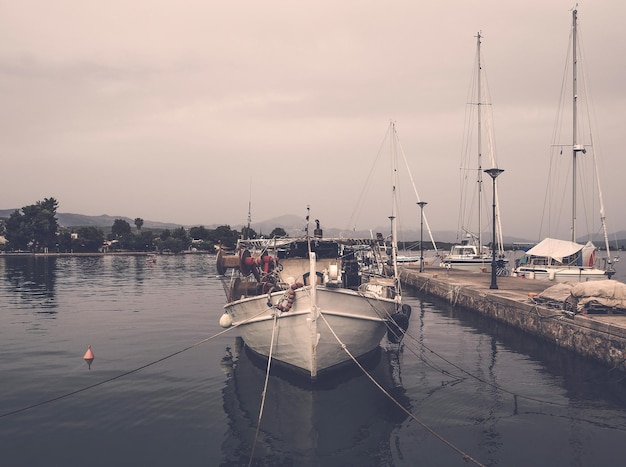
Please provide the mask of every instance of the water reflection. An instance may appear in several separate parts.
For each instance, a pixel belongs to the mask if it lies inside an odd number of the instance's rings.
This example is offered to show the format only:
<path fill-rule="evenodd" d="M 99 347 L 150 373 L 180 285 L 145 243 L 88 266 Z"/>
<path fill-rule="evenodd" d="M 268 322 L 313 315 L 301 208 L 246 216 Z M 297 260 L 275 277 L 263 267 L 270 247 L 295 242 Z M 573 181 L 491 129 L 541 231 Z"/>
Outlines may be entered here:
<path fill-rule="evenodd" d="M 582 358 L 574 353 L 520 331 L 503 323 L 488 319 L 476 313 L 437 300 L 436 304 L 442 315 L 452 318 L 458 324 L 476 334 L 476 342 L 474 366 L 470 372 L 486 384 L 483 389 L 493 403 L 490 412 L 507 411 L 511 400 L 514 404 L 513 415 L 532 413 L 569 420 L 569 426 L 572 431 L 570 441 L 571 445 L 580 445 L 582 435 L 575 427 L 583 421 L 599 427 L 626 430 L 626 420 L 623 416 L 626 405 L 626 381 L 623 373 L 590 359 Z M 523 375 L 511 373 L 518 366 L 510 356 L 516 356 L 532 366 L 537 373 L 526 372 L 528 381 L 523 381 L 521 385 L 511 386 L 510 382 L 523 380 Z"/>
<path fill-rule="evenodd" d="M 408 416 L 387 397 L 357 368 L 352 368 L 321 382 L 313 388 L 310 384 L 274 367 L 270 375 L 259 437 L 255 446 L 254 460 L 267 465 L 392 465 L 391 451 L 394 431 Z M 237 338 L 233 348 L 229 350 L 222 363 L 229 376 L 223 392 L 225 411 L 229 419 L 229 428 L 222 446 L 225 465 L 247 465 L 254 441 L 265 378 L 266 362 L 248 351 L 241 338 Z M 408 409 L 408 399 L 402 386 L 397 353 L 387 349 L 381 349 L 368 364 L 368 371 L 392 396 Z"/>
<path fill-rule="evenodd" d="M 4 286 L 9 288 L 11 305 L 16 308 L 33 308 L 43 313 L 56 314 L 57 304 L 55 300 L 55 294 L 57 270 L 57 258 L 45 256 L 29 256 L 17 257 L 8 256 L 0 258 L 0 262 L 3 266 L 5 281 Z"/>

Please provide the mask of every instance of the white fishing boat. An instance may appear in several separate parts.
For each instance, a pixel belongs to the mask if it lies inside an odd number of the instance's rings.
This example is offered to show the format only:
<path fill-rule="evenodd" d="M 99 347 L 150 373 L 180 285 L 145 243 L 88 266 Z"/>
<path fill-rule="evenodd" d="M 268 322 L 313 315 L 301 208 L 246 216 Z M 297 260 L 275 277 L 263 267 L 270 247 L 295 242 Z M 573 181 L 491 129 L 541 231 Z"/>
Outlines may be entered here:
<path fill-rule="evenodd" d="M 397 267 L 389 268 L 389 264 L 379 264 L 383 261 L 377 240 L 365 239 L 325 239 L 318 223 L 313 236 L 239 241 L 235 253 L 228 255 L 221 249 L 216 260 L 218 273 L 223 275 L 232 270 L 227 287 L 227 303 L 220 324 L 224 327 L 237 326 L 246 345 L 255 353 L 303 373 L 312 380 L 316 380 L 320 375 L 343 364 L 368 355 L 377 349 L 386 333 L 391 341 L 399 341 L 408 326 L 410 307 L 402 304 L 397 277 Z M 380 270 L 394 273 L 389 277 L 379 274 Z M 392 247 L 392 259 L 397 255 Z"/>
<path fill-rule="evenodd" d="M 572 14 L 572 28 L 571 39 L 572 61 L 571 65 L 572 77 L 571 87 L 572 121 L 571 145 L 552 144 L 552 149 L 562 154 L 564 146 L 571 149 L 572 158 L 570 187 L 565 188 L 571 190 L 571 223 L 569 227 L 572 236 L 567 241 L 549 236 L 525 253 L 514 269 L 513 275 L 533 279 L 549 280 L 557 282 L 579 282 L 610 279 L 614 273 L 613 262 L 611 258 L 605 219 L 603 202 L 595 156 L 592 145 L 581 144 L 579 132 L 585 122 L 579 122 L 578 111 L 580 96 L 578 86 L 578 68 L 582 63 L 578 54 L 577 11 L 575 8 Z M 582 244 L 577 241 L 577 206 L 578 198 L 577 187 L 582 177 L 578 175 L 580 158 L 586 154 L 586 163 L 593 166 L 593 173 L 588 177 L 597 190 L 600 209 L 600 220 L 606 248 L 606 254 L 603 267 L 597 267 L 596 248 L 591 239 Z M 551 168 L 550 173 L 560 172 Z"/>
<path fill-rule="evenodd" d="M 461 203 L 459 221 L 459 231 L 464 238 L 452 246 L 448 254 L 443 257 L 440 263 L 440 267 L 459 269 L 470 272 L 491 272 L 492 258 L 492 249 L 483 244 L 483 231 L 486 226 L 483 220 L 484 210 L 489 204 L 485 202 L 486 193 L 483 187 L 483 136 L 487 137 L 487 147 L 489 168 L 497 167 L 491 123 L 484 126 L 487 115 L 483 110 L 488 110 L 486 82 L 483 78 L 484 69 L 481 52 L 481 42 L 482 36 L 479 31 L 477 38 L 475 81 L 472 85 L 468 116 L 469 120 L 467 127 L 470 131 L 464 144 L 466 152 L 461 168 Z M 496 241 L 497 251 L 497 275 L 508 275 L 508 259 L 504 256 L 499 209 L 499 205 L 496 201 L 496 213 L 495 217 L 497 237 Z M 474 136 L 476 140 L 476 152 L 471 148 Z"/>

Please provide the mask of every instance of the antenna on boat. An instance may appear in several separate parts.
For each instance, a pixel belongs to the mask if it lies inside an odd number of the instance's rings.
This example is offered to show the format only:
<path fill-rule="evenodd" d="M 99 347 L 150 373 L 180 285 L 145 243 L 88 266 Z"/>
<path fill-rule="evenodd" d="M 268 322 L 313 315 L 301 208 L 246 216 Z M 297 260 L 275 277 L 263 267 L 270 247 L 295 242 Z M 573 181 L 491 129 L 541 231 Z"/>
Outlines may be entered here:
<path fill-rule="evenodd" d="M 247 223 L 247 227 L 246 234 L 244 239 L 249 239 L 250 235 L 251 221 L 251 197 L 252 183 L 252 179 L 251 177 L 250 181 L 248 211 Z"/>
<path fill-rule="evenodd" d="M 305 232 L 307 239 L 309 236 L 309 229 L 310 211 L 310 205 L 307 205 L 307 210 L 306 221 Z"/>

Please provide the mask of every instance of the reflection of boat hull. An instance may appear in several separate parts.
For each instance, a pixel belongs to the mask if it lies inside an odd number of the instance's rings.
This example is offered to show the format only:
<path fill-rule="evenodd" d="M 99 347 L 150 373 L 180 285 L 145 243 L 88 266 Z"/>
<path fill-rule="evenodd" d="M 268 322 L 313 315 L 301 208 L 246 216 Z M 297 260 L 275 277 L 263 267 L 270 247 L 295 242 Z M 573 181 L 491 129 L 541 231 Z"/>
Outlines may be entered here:
<path fill-rule="evenodd" d="M 225 308 L 235 326 L 240 324 L 239 330 L 246 344 L 255 352 L 266 357 L 270 355 L 271 336 L 274 335 L 274 345 L 271 350 L 272 358 L 282 363 L 300 370 L 314 377 L 325 371 L 351 360 L 337 339 L 341 340 L 353 356 L 358 357 L 369 353 L 378 347 L 386 331 L 388 318 L 394 313 L 396 306 L 395 300 L 372 296 L 347 289 L 318 286 L 315 291 L 317 304 L 316 310 L 312 310 L 311 299 L 311 285 L 296 289 L 289 311 L 283 312 L 277 311 L 275 307 L 285 295 L 282 291 L 267 295 L 248 297 L 228 303 Z M 276 329 L 273 334 L 274 318 L 276 313 Z M 323 318 L 316 315 L 319 311 Z"/>
<path fill-rule="evenodd" d="M 257 459 L 263 459 L 263 465 L 392 465 L 390 457 L 393 430 L 408 416 L 390 400 L 355 366 L 350 371 L 335 373 L 312 387 L 307 379 L 295 378 L 293 372 L 271 370 L 266 392 L 258 442 L 254 443 L 255 434 L 265 381 L 265 362 L 244 350 L 243 339 L 237 338 L 232 355 L 223 360 L 229 376 L 223 389 L 224 407 L 229 420 L 222 453 L 226 465 L 248 465 L 251 447 L 255 444 L 253 465 L 257 465 Z M 408 403 L 399 379 L 397 353 L 379 348 L 363 364 L 378 383 L 404 406 Z"/>

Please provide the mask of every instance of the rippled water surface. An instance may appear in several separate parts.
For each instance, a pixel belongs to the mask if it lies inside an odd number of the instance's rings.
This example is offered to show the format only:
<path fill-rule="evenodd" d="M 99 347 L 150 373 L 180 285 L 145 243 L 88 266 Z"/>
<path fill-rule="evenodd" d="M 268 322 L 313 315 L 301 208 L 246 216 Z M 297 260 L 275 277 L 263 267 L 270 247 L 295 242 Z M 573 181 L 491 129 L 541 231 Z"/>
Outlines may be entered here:
<path fill-rule="evenodd" d="M 66 466 L 229 466 L 248 465 L 255 438 L 265 376 L 265 364 L 247 353 L 235 330 L 216 336 L 225 295 L 210 255 L 160 256 L 155 264 L 140 256 L 68 257 L 0 257 L 0 465 L 19 466 L 61 465 Z M 366 367 L 385 393 L 358 369 L 348 370 L 313 388 L 273 368 L 252 465 L 305 466 L 439 466 L 470 465 L 461 458 L 464 453 L 483 465 L 514 466 L 541 465 L 562 466 L 623 465 L 626 454 L 626 384 L 620 374 L 508 328 L 446 304 L 419 297 L 411 290 L 407 301 L 413 308 L 409 334 L 400 350 L 385 343 Z M 90 368 L 82 357 L 90 344 L 96 358 Z"/>

